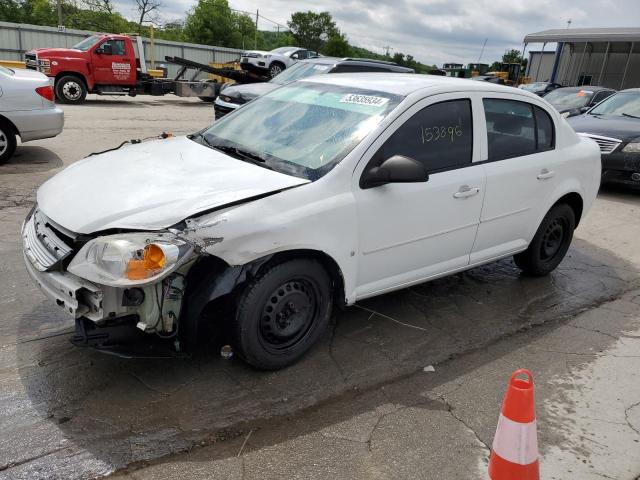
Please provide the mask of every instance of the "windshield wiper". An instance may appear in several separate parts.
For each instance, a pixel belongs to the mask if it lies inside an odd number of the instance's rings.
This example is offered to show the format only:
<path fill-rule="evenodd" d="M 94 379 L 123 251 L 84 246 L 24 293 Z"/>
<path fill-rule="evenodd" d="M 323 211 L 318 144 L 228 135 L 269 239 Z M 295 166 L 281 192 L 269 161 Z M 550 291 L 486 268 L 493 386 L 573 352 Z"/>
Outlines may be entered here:
<path fill-rule="evenodd" d="M 640 116 L 636 116 L 631 114 L 626 113 L 622 113 L 622 116 L 633 118 L 640 119 Z"/>
<path fill-rule="evenodd" d="M 187 136 L 187 138 L 192 139 L 197 138 L 195 137 L 201 138 L 208 147 L 213 148 L 215 147 L 206 137 L 202 132 L 197 132 L 195 133 Z"/>
<path fill-rule="evenodd" d="M 224 153 L 230 154 L 236 158 L 243 161 L 247 161 L 254 164 L 270 170 L 274 170 L 272 167 L 266 164 L 266 159 L 258 154 L 244 150 L 234 147 L 226 145 L 210 144 L 209 145 L 213 148 L 223 152 Z"/>

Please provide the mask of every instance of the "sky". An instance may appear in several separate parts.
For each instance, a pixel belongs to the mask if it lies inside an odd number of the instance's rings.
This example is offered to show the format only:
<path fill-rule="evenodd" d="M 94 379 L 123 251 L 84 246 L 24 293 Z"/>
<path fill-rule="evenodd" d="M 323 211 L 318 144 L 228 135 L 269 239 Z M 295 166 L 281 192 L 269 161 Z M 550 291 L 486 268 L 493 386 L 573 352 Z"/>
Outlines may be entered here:
<path fill-rule="evenodd" d="M 351 44 L 382 53 L 388 45 L 391 53 L 400 52 L 413 55 L 419 61 L 440 66 L 447 62 L 466 63 L 478 61 L 485 38 L 487 42 L 480 61 L 490 63 L 500 59 L 505 50 L 513 48 L 522 50 L 522 40 L 526 34 L 554 28 L 567 28 L 567 22 L 571 19 L 571 27 L 630 27 L 640 25 L 640 0 L 534 0 L 386 0 L 380 1 L 348 0 L 298 1 L 282 0 L 228 0 L 231 8 L 254 12 L 259 9 L 261 15 L 285 25 L 294 11 L 329 11 L 340 30 L 346 34 Z M 165 21 L 184 18 L 186 12 L 195 4 L 195 0 L 164 0 L 160 13 Z M 135 17 L 134 0 L 117 0 L 115 3 L 122 14 L 128 17 Z M 261 20 L 258 27 L 262 30 L 275 30 L 277 25 Z M 541 45 L 532 45 L 527 48 L 539 49 Z"/>

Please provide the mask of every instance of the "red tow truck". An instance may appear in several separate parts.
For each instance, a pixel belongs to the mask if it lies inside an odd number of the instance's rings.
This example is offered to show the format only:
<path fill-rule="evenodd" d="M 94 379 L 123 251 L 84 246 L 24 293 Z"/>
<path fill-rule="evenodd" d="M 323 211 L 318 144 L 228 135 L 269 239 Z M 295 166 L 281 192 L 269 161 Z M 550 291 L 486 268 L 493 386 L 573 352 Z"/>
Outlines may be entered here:
<path fill-rule="evenodd" d="M 55 94 L 60 103 L 78 104 L 83 103 L 88 92 L 104 95 L 125 95 L 134 96 L 143 94 L 160 96 L 170 93 L 180 96 L 199 97 L 204 100 L 213 100 L 219 92 L 220 83 L 207 80 L 195 80 L 201 71 L 232 79 L 240 83 L 258 82 L 269 80 L 260 76 L 243 71 L 230 68 L 217 68 L 177 57 L 165 57 L 166 61 L 180 65 L 179 73 L 173 78 L 155 78 L 148 73 L 144 56 L 142 38 L 138 36 L 107 34 L 96 34 L 87 38 L 70 48 L 42 48 L 29 51 L 25 55 L 25 62 L 28 69 L 38 70 L 53 79 Z M 197 71 L 189 80 L 184 79 L 186 72 L 191 69 Z M 135 37 L 138 55 L 134 46 Z"/>

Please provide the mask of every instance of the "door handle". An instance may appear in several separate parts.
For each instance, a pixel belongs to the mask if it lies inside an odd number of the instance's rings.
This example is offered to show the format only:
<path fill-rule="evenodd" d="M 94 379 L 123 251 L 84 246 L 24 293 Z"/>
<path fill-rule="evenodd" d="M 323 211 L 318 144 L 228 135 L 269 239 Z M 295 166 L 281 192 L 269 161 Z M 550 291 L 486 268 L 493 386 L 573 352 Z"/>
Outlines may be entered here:
<path fill-rule="evenodd" d="M 545 180 L 551 178 L 556 175 L 554 171 L 551 171 L 546 168 L 543 168 L 540 172 L 540 173 L 537 177 L 538 180 Z"/>
<path fill-rule="evenodd" d="M 475 195 L 479 193 L 480 189 L 477 187 L 469 187 L 468 185 L 464 185 L 462 186 L 461 186 L 458 192 L 454 193 L 453 197 L 456 198 L 468 198 Z"/>

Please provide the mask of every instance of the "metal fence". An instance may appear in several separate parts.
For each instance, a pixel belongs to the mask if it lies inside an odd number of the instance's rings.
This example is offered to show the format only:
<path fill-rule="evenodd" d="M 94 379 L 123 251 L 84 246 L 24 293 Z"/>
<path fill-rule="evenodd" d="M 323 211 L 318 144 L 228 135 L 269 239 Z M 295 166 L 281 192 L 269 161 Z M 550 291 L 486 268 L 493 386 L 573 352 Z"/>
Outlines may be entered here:
<path fill-rule="evenodd" d="M 24 60 L 24 54 L 28 51 L 35 48 L 69 48 L 84 38 L 98 32 L 68 29 L 60 32 L 57 27 L 52 27 L 4 22 L 0 22 L 0 60 Z M 228 48 L 155 39 L 155 48 L 156 68 L 163 64 L 165 56 L 177 56 L 201 63 L 221 63 L 232 62 L 238 59 L 241 50 Z M 145 57 L 148 69 L 152 67 L 150 60 L 150 42 L 149 38 L 144 38 Z M 175 75 L 179 67 L 171 64 L 166 64 L 170 76 Z"/>

